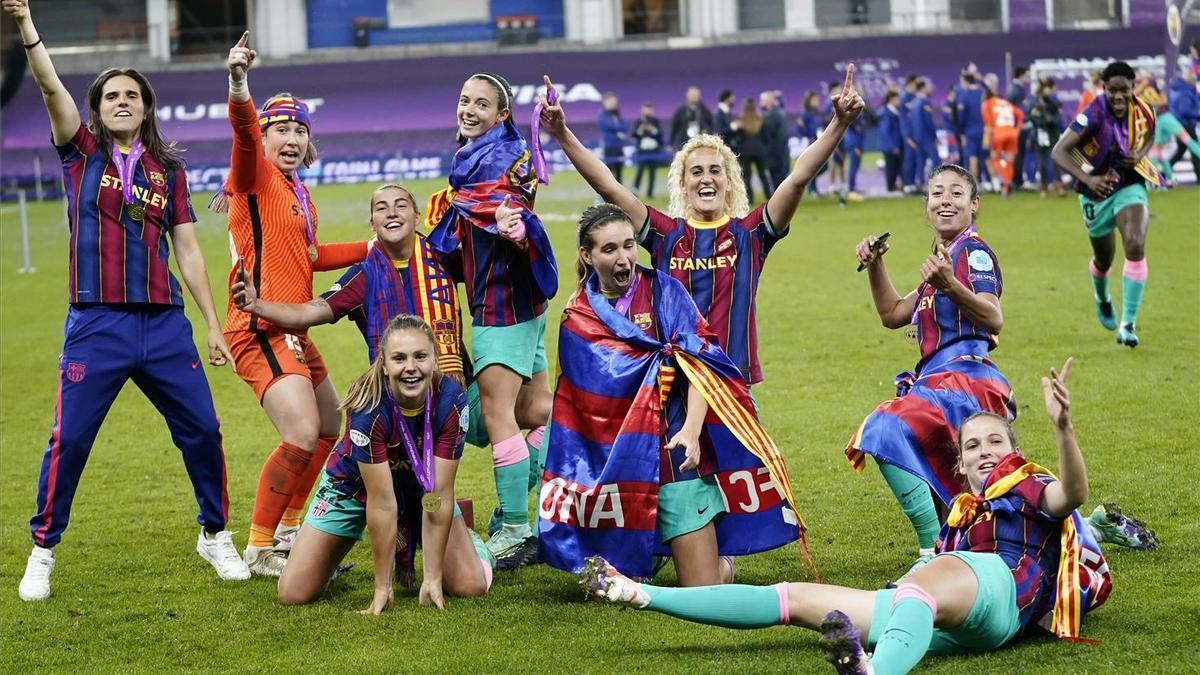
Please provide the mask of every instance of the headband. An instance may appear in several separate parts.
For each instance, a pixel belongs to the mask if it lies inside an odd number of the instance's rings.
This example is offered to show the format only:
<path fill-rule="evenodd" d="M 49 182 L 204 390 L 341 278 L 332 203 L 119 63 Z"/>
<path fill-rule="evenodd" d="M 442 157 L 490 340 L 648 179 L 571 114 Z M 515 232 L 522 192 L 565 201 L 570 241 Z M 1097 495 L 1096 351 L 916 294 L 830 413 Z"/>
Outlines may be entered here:
<path fill-rule="evenodd" d="M 264 129 L 274 123 L 290 121 L 298 122 L 311 130 L 311 118 L 308 106 L 302 101 L 292 96 L 285 95 L 273 97 L 266 102 L 258 116 L 260 127 Z"/>
<path fill-rule="evenodd" d="M 469 79 L 485 79 L 494 84 L 501 93 L 503 98 L 502 102 L 501 109 L 505 109 L 510 107 L 510 105 L 507 87 L 496 77 L 485 73 L 479 73 L 472 75 Z"/>

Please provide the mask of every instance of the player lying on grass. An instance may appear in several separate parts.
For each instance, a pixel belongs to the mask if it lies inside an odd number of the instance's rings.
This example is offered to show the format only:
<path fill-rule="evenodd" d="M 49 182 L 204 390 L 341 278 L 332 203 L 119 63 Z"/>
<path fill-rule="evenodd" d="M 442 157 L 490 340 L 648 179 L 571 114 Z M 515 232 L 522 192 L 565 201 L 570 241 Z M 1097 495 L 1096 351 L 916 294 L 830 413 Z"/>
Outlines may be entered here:
<path fill-rule="evenodd" d="M 466 527 L 454 499 L 454 482 L 463 447 L 467 416 L 465 391 L 455 380 L 438 372 L 434 334 L 420 317 L 404 314 L 393 318 L 383 332 L 373 364 L 351 386 L 341 407 L 347 415 L 346 432 L 335 447 L 278 583 L 279 600 L 285 605 L 313 603 L 320 597 L 342 559 L 369 528 L 374 564 L 374 596 L 363 613 L 378 614 L 392 606 L 394 576 L 411 589 L 415 584 L 415 552 L 419 545 L 425 554 L 418 602 L 444 608 L 444 594 L 463 597 L 485 595 L 491 584 L 494 560 L 478 536 Z"/>
<path fill-rule="evenodd" d="M 741 629 L 793 624 L 822 632 L 821 644 L 839 673 L 906 673 L 928 654 L 950 654 L 992 651 L 1042 626 L 1061 638 L 1078 639 L 1083 615 L 1103 603 L 1112 587 L 1107 564 L 1082 516 L 1075 510 L 1088 496 L 1087 471 L 1072 428 L 1066 380 L 1072 364 L 1069 358 L 1060 373 L 1052 369 L 1042 382 L 1046 411 L 1055 434 L 1061 480 L 1022 455 L 1006 418 L 989 412 L 976 413 L 960 426 L 957 465 L 970 490 L 957 496 L 939 543 L 939 554 L 893 589 L 869 591 L 812 583 L 782 583 L 771 586 L 732 585 L 682 589 L 662 588 L 634 582 L 600 558 L 590 559 L 580 578 L 585 589 L 610 601 L 701 623 Z M 1116 514 L 1102 525 L 1125 532 L 1125 543 L 1146 549 L 1158 545 L 1153 533 L 1138 522 Z"/>

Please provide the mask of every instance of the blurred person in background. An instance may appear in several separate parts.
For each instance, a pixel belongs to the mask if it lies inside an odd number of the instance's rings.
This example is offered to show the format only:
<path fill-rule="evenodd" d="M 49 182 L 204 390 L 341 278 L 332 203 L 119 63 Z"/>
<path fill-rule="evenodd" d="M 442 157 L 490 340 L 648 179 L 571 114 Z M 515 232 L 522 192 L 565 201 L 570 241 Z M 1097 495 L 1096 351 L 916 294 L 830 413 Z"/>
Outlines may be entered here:
<path fill-rule="evenodd" d="M 621 117 L 618 106 L 618 98 L 614 92 L 606 92 L 602 98 L 602 108 L 598 115 L 597 125 L 601 133 L 601 148 L 605 163 L 609 168 L 618 182 L 622 182 L 622 177 L 625 161 L 624 152 L 625 146 L 629 139 L 629 130 L 628 125 Z"/>
<path fill-rule="evenodd" d="M 701 96 L 701 90 L 695 86 L 690 86 L 686 91 L 684 103 L 679 106 L 673 114 L 669 136 L 669 144 L 672 150 L 679 148 L 690 139 L 702 133 L 711 133 L 713 129 L 713 117 L 711 112 L 703 102 Z"/>
<path fill-rule="evenodd" d="M 633 158 L 636 169 L 633 185 L 635 191 L 640 190 L 643 183 L 643 177 L 646 177 L 646 190 L 641 194 L 648 199 L 653 197 L 655 180 L 658 167 L 666 156 L 661 121 L 655 116 L 653 104 L 645 103 L 642 107 L 640 116 L 633 125 L 633 136 L 635 147 Z"/>
<path fill-rule="evenodd" d="M 878 135 L 880 150 L 883 156 L 885 176 L 885 189 L 889 192 L 894 192 L 899 189 L 898 180 L 903 162 L 904 152 L 904 139 L 900 131 L 900 92 L 892 87 L 885 93 L 883 105 L 878 109 L 876 116 L 879 122 Z"/>
<path fill-rule="evenodd" d="M 738 128 L 737 135 L 738 159 L 747 193 L 748 201 L 754 202 L 753 171 L 757 170 L 758 179 L 765 195 L 770 195 L 771 179 L 766 167 L 766 151 L 762 136 L 764 122 L 753 99 L 747 98 L 737 119 Z"/>
<path fill-rule="evenodd" d="M 1065 186 L 1059 178 L 1059 172 L 1051 156 L 1051 152 L 1061 133 L 1063 126 L 1061 111 L 1061 103 L 1056 95 L 1056 81 L 1052 78 L 1044 78 L 1038 85 L 1035 97 L 1030 108 L 1029 119 L 1026 126 L 1031 125 L 1030 139 L 1031 151 L 1036 163 L 1036 171 L 1039 177 L 1040 193 L 1043 199 L 1047 197 L 1052 185 L 1059 197 L 1065 196 Z"/>
<path fill-rule="evenodd" d="M 736 103 L 736 97 L 730 89 L 724 89 L 719 93 L 717 109 L 714 114 L 714 126 L 713 133 L 719 136 L 736 153 L 741 151 L 737 146 L 738 116 L 733 107 Z"/>

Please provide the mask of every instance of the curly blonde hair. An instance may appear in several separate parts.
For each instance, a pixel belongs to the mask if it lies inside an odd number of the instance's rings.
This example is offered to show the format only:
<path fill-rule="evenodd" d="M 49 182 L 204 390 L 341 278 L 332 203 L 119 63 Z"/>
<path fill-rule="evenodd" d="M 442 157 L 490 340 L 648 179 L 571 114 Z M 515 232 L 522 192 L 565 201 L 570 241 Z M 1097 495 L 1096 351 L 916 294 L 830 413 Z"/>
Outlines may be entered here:
<path fill-rule="evenodd" d="M 740 166 L 736 156 L 720 137 L 712 134 L 699 134 L 688 141 L 676 154 L 670 166 L 667 178 L 669 193 L 668 215 L 674 218 L 696 219 L 697 215 L 684 190 L 686 163 L 692 152 L 698 149 L 705 148 L 715 150 L 721 158 L 722 168 L 726 176 L 726 187 L 724 203 L 724 214 L 733 217 L 743 217 L 750 211 L 748 198 Z"/>

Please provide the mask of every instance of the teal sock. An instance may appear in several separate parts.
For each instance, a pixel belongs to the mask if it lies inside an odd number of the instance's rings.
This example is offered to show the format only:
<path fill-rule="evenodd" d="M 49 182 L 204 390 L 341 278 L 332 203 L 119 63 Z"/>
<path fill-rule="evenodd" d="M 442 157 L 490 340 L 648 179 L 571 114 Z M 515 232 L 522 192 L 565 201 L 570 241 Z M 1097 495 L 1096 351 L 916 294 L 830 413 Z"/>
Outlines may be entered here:
<path fill-rule="evenodd" d="M 1125 261 L 1122 279 L 1123 292 L 1122 301 L 1123 305 L 1122 324 L 1135 324 L 1142 300 L 1146 284 L 1146 264 L 1144 259 L 1140 261 Z"/>
<path fill-rule="evenodd" d="M 1108 287 L 1108 280 L 1107 273 L 1103 276 L 1097 276 L 1097 269 L 1093 260 L 1090 266 L 1091 278 L 1095 296 L 1099 301 L 1108 300 L 1110 297 Z"/>
<path fill-rule="evenodd" d="M 529 458 L 501 467 L 494 468 L 494 472 L 499 503 L 503 514 L 503 523 L 507 525 L 520 525 L 528 523 L 528 492 L 527 485 L 529 470 Z"/>
<path fill-rule="evenodd" d="M 734 584 L 701 587 L 681 588 L 660 587 L 643 584 L 642 588 L 650 598 L 648 609 L 693 622 L 738 629 L 763 628 L 786 623 L 781 607 L 787 608 L 781 600 L 781 590 L 775 586 L 757 586 Z"/>
<path fill-rule="evenodd" d="M 876 460 L 880 470 L 884 478 L 916 532 L 920 548 L 929 550 L 935 546 L 940 527 L 935 505 L 929 489 L 925 482 L 908 472 L 896 466 Z"/>
<path fill-rule="evenodd" d="M 887 675 L 908 673 L 923 657 L 929 648 L 934 630 L 933 608 L 923 599 L 911 596 L 902 598 L 898 592 L 893 602 L 889 619 L 870 660 L 875 675 Z"/>
<path fill-rule="evenodd" d="M 1200 158 L 1200 144 L 1194 139 L 1189 138 L 1186 142 L 1186 146 L 1189 150 L 1193 156 Z"/>
<path fill-rule="evenodd" d="M 541 447 L 544 442 L 545 435 L 548 430 L 546 426 L 540 426 L 530 431 L 526 436 L 525 441 L 529 455 L 529 465 L 528 490 L 532 490 L 539 485 L 542 475 L 543 467 L 540 461 Z"/>

